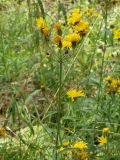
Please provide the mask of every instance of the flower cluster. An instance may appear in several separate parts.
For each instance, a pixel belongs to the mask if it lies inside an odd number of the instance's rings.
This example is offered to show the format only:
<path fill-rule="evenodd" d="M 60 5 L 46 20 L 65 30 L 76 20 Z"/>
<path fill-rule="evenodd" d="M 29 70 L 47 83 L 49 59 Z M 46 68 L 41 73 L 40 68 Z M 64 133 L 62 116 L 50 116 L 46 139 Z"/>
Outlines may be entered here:
<path fill-rule="evenodd" d="M 52 39 L 54 43 L 55 41 L 56 46 L 63 49 L 68 49 L 73 48 L 77 45 L 76 44 L 80 42 L 82 36 L 83 36 L 88 32 L 89 28 L 89 23 L 86 21 L 84 21 L 80 18 L 82 18 L 82 14 L 81 14 L 79 9 L 74 9 L 70 17 L 68 19 L 66 28 L 67 27 L 71 27 L 67 29 L 71 31 L 67 34 L 66 34 L 63 36 L 62 24 L 59 22 L 54 23 L 51 29 L 48 28 L 44 19 L 41 16 L 37 21 L 37 27 L 41 32 L 43 36 L 44 34 L 45 39 L 46 39 L 50 38 L 50 34 L 51 35 L 53 36 Z M 55 34 L 55 35 L 49 33 L 53 30 Z"/>
<path fill-rule="evenodd" d="M 78 91 L 74 89 L 72 90 L 70 90 L 67 92 L 67 96 L 71 98 L 72 101 L 76 100 L 78 97 L 84 97 L 85 95 L 83 91 L 84 90 L 78 90 Z"/>
<path fill-rule="evenodd" d="M 81 140 L 81 141 L 76 142 L 72 147 L 73 149 L 77 149 L 73 151 L 73 153 L 75 156 L 76 157 L 82 160 L 88 160 L 88 154 L 86 150 L 88 147 L 87 148 L 87 143 L 85 143 L 85 142 Z"/>
<path fill-rule="evenodd" d="M 88 32 L 89 24 L 88 22 L 84 21 L 81 19 L 82 15 L 83 14 L 79 13 L 79 10 L 74 10 L 71 16 L 68 20 L 68 25 L 72 27 L 75 33 L 76 32 L 80 34 L 80 35 L 84 35 Z"/>
<path fill-rule="evenodd" d="M 87 149 L 88 147 L 86 142 L 85 144 L 85 142 L 81 140 L 74 143 L 74 144 L 70 146 L 70 145 L 69 141 L 63 143 L 63 145 L 60 149 L 59 151 L 64 153 L 62 154 L 67 157 L 67 158 L 75 156 L 73 157 L 78 158 L 82 160 L 88 160 L 88 156 Z M 66 149 L 68 146 L 70 150 L 66 150 Z"/>
<path fill-rule="evenodd" d="M 116 79 L 112 77 L 108 76 L 109 77 L 105 77 L 105 81 L 107 81 L 107 92 L 110 93 L 116 93 L 120 94 L 120 79 Z"/>

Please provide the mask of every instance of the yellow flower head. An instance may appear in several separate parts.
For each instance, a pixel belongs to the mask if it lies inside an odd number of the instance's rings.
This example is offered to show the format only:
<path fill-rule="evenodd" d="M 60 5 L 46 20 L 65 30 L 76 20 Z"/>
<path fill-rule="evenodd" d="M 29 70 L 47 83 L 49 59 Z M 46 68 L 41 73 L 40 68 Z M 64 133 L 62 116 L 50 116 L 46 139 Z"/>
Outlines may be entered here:
<path fill-rule="evenodd" d="M 112 82 L 113 78 L 109 76 L 108 76 L 104 78 L 105 81 Z"/>
<path fill-rule="evenodd" d="M 61 30 L 61 23 L 58 22 L 54 24 L 54 29 L 58 31 L 59 30 Z"/>
<path fill-rule="evenodd" d="M 107 144 L 107 137 L 102 136 L 98 138 L 98 140 L 99 144 Z"/>
<path fill-rule="evenodd" d="M 116 79 L 111 77 L 110 79 L 108 76 L 107 80 L 108 80 L 107 88 L 107 92 L 110 93 L 120 93 L 120 79 Z"/>
<path fill-rule="evenodd" d="M 54 42 L 59 43 L 61 43 L 62 39 L 63 38 L 59 35 L 55 35 L 53 38 Z"/>
<path fill-rule="evenodd" d="M 75 24 L 79 23 L 82 16 L 83 15 L 79 13 L 78 10 L 73 10 L 73 12 L 71 16 L 68 20 L 67 24 L 71 26 L 75 25 Z"/>
<path fill-rule="evenodd" d="M 80 35 L 76 33 L 73 33 L 65 36 L 65 40 L 70 41 L 72 43 L 79 42 L 80 40 Z"/>
<path fill-rule="evenodd" d="M 68 141 L 64 141 L 63 144 L 64 147 L 66 147 L 71 143 Z"/>
<path fill-rule="evenodd" d="M 65 48 L 71 48 L 72 47 L 72 43 L 69 41 L 64 40 L 63 42 L 62 40 L 62 46 L 63 50 Z"/>
<path fill-rule="evenodd" d="M 88 160 L 88 153 L 85 151 L 79 151 L 75 152 L 76 157 L 80 159 L 81 160 Z"/>
<path fill-rule="evenodd" d="M 120 84 L 117 83 L 119 82 L 118 79 L 112 79 L 111 85 L 112 87 L 116 87 Z"/>
<path fill-rule="evenodd" d="M 120 40 L 120 28 L 118 28 L 118 29 L 114 31 L 114 39 L 116 40 Z"/>
<path fill-rule="evenodd" d="M 82 35 L 84 35 L 88 32 L 89 26 L 88 22 L 84 21 L 82 21 L 80 22 L 74 26 L 73 25 L 73 29 Z"/>
<path fill-rule="evenodd" d="M 76 142 L 72 147 L 73 148 L 81 150 L 87 149 L 88 147 L 87 148 L 87 143 L 85 143 L 85 142 L 81 140 L 81 141 Z"/>
<path fill-rule="evenodd" d="M 1 129 L 0 127 L 0 135 L 1 137 L 5 137 L 6 135 L 6 129 L 2 127 Z"/>
<path fill-rule="evenodd" d="M 71 99 L 73 102 L 76 98 L 85 96 L 84 92 L 81 90 L 78 91 L 74 89 L 73 90 L 69 90 L 67 93 L 67 96 L 71 98 Z"/>
<path fill-rule="evenodd" d="M 51 30 L 46 27 L 42 29 L 42 32 L 45 37 L 49 35 L 50 31 Z"/>
<path fill-rule="evenodd" d="M 104 134 L 108 134 L 108 133 L 110 129 L 108 128 L 103 128 L 103 132 Z"/>
<path fill-rule="evenodd" d="M 45 26 L 45 22 L 43 18 L 41 16 L 37 21 L 37 26 L 39 29 L 43 29 Z"/>

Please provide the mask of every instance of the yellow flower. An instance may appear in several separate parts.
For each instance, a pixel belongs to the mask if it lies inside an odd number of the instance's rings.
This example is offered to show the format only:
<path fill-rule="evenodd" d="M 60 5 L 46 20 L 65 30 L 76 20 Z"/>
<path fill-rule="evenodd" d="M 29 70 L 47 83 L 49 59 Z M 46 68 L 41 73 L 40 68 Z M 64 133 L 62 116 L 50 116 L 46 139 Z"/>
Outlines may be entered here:
<path fill-rule="evenodd" d="M 80 21 L 79 23 L 74 26 L 73 25 L 73 29 L 82 35 L 84 35 L 88 32 L 89 26 L 88 22 L 84 21 Z"/>
<path fill-rule="evenodd" d="M 63 50 L 64 48 L 68 48 L 72 47 L 72 43 L 69 41 L 64 41 L 66 40 L 62 41 L 62 46 Z"/>
<path fill-rule="evenodd" d="M 67 147 L 68 146 L 70 142 L 68 141 L 64 141 L 63 144 L 64 147 Z"/>
<path fill-rule="evenodd" d="M 120 93 L 120 79 L 116 79 L 109 76 L 104 78 L 106 79 L 104 80 L 108 81 L 107 88 L 107 93 Z"/>
<path fill-rule="evenodd" d="M 81 18 L 82 14 L 79 13 L 78 10 L 73 10 L 73 12 L 69 19 L 68 20 L 67 24 L 71 26 L 76 24 L 79 23 Z"/>
<path fill-rule="evenodd" d="M 37 21 L 37 26 L 39 29 L 43 29 L 45 26 L 45 22 L 43 18 L 41 16 Z"/>
<path fill-rule="evenodd" d="M 84 92 L 81 90 L 78 91 L 74 89 L 73 90 L 69 90 L 67 93 L 68 97 L 70 97 L 73 102 L 76 98 L 85 96 Z"/>
<path fill-rule="evenodd" d="M 72 147 L 72 148 L 77 150 L 73 150 L 73 153 L 76 157 L 81 159 L 82 160 L 88 160 L 88 155 L 86 151 L 85 151 L 88 147 L 87 148 L 87 143 L 85 143 L 85 142 L 81 140 L 81 141 L 76 142 Z"/>
<path fill-rule="evenodd" d="M 42 32 L 45 37 L 49 35 L 50 30 L 46 27 L 42 29 Z"/>
<path fill-rule="evenodd" d="M 113 78 L 109 76 L 108 76 L 104 78 L 105 81 L 112 82 Z"/>
<path fill-rule="evenodd" d="M 118 80 L 116 79 L 112 79 L 111 86 L 113 87 L 117 87 L 118 84 Z"/>
<path fill-rule="evenodd" d="M 114 31 L 114 39 L 116 40 L 120 40 L 120 28 L 118 28 L 118 29 Z"/>
<path fill-rule="evenodd" d="M 109 131 L 109 128 L 103 128 L 103 130 L 102 130 L 104 135 L 107 136 Z"/>
<path fill-rule="evenodd" d="M 54 29 L 58 31 L 59 30 L 61 30 L 61 23 L 58 22 L 54 24 Z"/>
<path fill-rule="evenodd" d="M 73 34 L 66 35 L 64 39 L 67 41 L 70 41 L 72 43 L 79 42 L 80 40 L 80 35 L 76 33 L 71 33 Z"/>
<path fill-rule="evenodd" d="M 73 148 L 81 150 L 87 149 L 88 147 L 87 148 L 87 143 L 85 143 L 85 142 L 81 140 L 81 141 L 76 142 L 72 147 Z"/>
<path fill-rule="evenodd" d="M 103 136 L 99 137 L 98 140 L 99 144 L 107 144 L 107 138 Z"/>
<path fill-rule="evenodd" d="M 77 151 L 75 154 L 77 158 L 79 158 L 81 160 L 88 160 L 88 153 L 85 151 Z"/>
<path fill-rule="evenodd" d="M 6 135 L 6 129 L 2 127 L 1 129 L 0 127 L 0 135 L 1 137 L 5 137 Z"/>
<path fill-rule="evenodd" d="M 54 42 L 59 43 L 61 43 L 62 39 L 63 38 L 59 35 L 55 35 L 53 38 Z"/>

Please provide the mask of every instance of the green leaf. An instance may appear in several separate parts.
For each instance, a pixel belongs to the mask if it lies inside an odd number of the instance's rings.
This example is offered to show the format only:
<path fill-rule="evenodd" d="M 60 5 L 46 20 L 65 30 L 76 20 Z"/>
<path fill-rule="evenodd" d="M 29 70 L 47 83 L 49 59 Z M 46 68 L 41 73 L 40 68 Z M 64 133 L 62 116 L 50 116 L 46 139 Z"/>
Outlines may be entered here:
<path fill-rule="evenodd" d="M 41 0 L 37 0 L 38 3 L 40 7 L 43 18 L 45 18 L 45 12 L 42 1 Z"/>

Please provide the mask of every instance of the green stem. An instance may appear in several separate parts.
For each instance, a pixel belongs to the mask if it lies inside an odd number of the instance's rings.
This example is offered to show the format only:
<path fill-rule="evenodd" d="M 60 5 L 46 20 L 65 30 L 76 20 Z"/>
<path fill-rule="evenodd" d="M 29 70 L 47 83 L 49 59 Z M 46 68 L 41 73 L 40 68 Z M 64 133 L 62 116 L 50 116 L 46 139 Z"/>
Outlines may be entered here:
<path fill-rule="evenodd" d="M 57 129 L 56 144 L 56 160 L 58 159 L 58 155 L 57 151 L 59 144 L 59 140 L 61 139 L 60 136 L 60 131 L 61 123 L 60 125 L 61 115 L 61 97 L 62 83 L 62 56 L 61 51 L 60 49 L 59 56 L 59 86 L 58 101 L 58 110 L 57 125 Z"/>
<path fill-rule="evenodd" d="M 101 65 L 100 78 L 99 88 L 98 95 L 98 107 L 100 102 L 101 102 L 102 98 L 102 93 L 101 95 L 102 89 L 103 78 L 104 68 L 104 63 L 105 61 L 104 60 L 106 51 L 107 43 L 107 19 L 108 13 L 107 8 L 108 4 L 107 0 L 105 0 L 105 12 L 104 19 L 105 27 L 104 42 L 103 50 L 102 59 Z"/>

